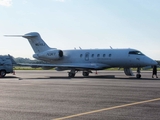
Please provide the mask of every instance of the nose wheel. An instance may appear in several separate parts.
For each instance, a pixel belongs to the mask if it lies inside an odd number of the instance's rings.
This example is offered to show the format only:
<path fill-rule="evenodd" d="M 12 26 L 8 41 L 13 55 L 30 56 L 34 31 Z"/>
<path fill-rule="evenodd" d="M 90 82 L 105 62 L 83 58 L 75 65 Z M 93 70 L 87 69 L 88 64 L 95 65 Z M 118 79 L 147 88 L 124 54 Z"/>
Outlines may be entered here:
<path fill-rule="evenodd" d="M 139 79 L 141 78 L 140 69 L 141 68 L 137 68 L 137 71 L 136 78 Z"/>
<path fill-rule="evenodd" d="M 137 74 L 136 77 L 136 78 L 140 79 L 141 78 L 141 74 Z"/>

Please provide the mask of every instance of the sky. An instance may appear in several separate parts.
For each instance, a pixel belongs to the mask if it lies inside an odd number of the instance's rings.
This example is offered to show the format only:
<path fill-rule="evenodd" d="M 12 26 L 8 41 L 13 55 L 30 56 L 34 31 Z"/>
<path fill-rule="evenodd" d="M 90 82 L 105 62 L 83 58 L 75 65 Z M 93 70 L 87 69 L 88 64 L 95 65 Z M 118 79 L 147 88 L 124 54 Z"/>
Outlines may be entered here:
<path fill-rule="evenodd" d="M 1 50 L 0 54 L 3 55 L 9 54 L 15 57 L 33 58 L 32 56 L 34 53 L 27 39 L 21 38 L 4 37 L 4 35 L 23 35 L 30 32 L 38 32 L 42 38 L 50 47 L 55 48 L 61 49 L 61 50 L 78 48 L 80 47 L 83 49 L 99 49 L 110 48 L 110 46 L 113 48 L 133 48 L 139 50 L 146 55 L 156 60 L 160 60 L 160 0 L 40 0 L 0 0 L 0 50 Z"/>

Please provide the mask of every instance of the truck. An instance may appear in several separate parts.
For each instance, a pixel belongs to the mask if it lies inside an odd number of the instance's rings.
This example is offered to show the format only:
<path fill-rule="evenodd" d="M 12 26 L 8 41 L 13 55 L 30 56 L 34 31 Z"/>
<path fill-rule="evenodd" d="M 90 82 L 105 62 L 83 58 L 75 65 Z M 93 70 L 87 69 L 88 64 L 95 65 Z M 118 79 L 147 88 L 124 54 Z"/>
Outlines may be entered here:
<path fill-rule="evenodd" d="M 2 78 L 6 76 L 4 75 L 11 73 L 15 74 L 14 69 L 13 71 L 13 66 L 15 63 L 15 62 L 12 57 L 13 56 L 7 55 L 0 55 L 0 78 Z"/>

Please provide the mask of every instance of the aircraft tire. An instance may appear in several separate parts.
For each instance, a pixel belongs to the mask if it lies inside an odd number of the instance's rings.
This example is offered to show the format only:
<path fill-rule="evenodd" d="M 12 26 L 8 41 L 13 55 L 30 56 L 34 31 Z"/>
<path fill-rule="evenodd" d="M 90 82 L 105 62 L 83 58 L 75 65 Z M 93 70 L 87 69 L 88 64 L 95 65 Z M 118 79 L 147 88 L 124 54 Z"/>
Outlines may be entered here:
<path fill-rule="evenodd" d="M 141 77 L 141 74 L 137 74 L 136 77 L 138 79 L 142 78 Z"/>
<path fill-rule="evenodd" d="M 75 73 L 73 73 L 69 72 L 68 75 L 68 77 L 75 77 Z"/>
<path fill-rule="evenodd" d="M 87 77 L 88 75 L 89 77 L 89 72 L 83 72 L 83 76 Z"/>

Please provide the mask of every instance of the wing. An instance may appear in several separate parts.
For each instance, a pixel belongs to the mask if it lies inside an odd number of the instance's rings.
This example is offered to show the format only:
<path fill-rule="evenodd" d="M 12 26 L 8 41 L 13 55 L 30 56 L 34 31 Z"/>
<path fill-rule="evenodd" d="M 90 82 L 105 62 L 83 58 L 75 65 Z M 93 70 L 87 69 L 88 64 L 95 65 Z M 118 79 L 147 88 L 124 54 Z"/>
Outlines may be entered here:
<path fill-rule="evenodd" d="M 111 67 L 110 66 L 105 64 L 93 63 L 78 63 L 74 64 L 76 63 L 72 64 L 74 63 L 70 64 L 72 63 L 60 64 L 32 64 L 20 63 L 17 65 L 24 66 L 39 67 L 51 67 L 49 68 L 53 67 L 51 68 L 57 67 L 67 69 L 73 69 L 71 68 L 80 69 L 88 69 L 99 70 L 107 68 Z"/>

